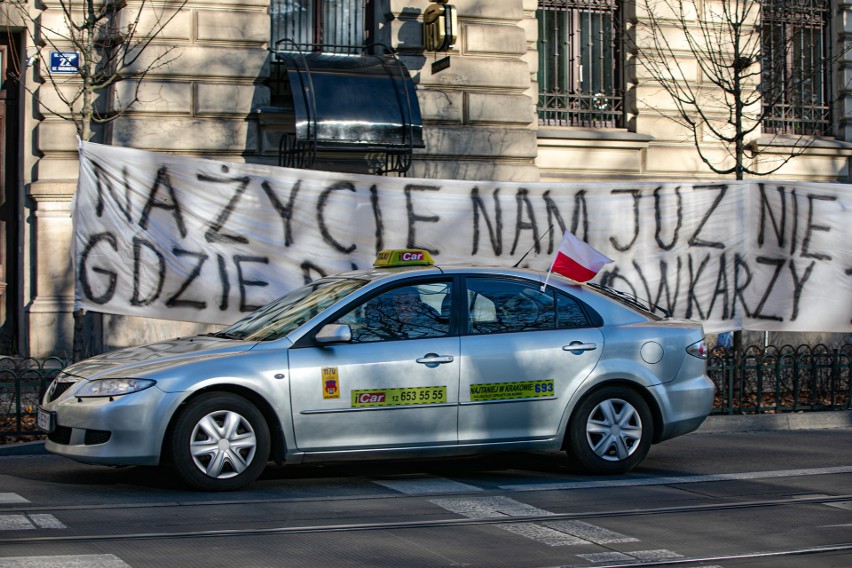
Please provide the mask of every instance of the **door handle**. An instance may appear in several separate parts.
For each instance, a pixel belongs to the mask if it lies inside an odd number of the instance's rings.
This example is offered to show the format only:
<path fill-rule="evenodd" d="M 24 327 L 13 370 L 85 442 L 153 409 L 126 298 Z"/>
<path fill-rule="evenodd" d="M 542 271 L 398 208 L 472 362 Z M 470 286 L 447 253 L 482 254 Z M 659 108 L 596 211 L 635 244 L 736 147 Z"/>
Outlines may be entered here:
<path fill-rule="evenodd" d="M 568 351 L 576 355 L 580 355 L 585 351 L 591 351 L 597 349 L 596 343 L 584 343 L 577 341 L 573 341 L 569 345 L 565 345 L 561 348 L 565 351 Z"/>
<path fill-rule="evenodd" d="M 416 359 L 417 363 L 426 365 L 426 366 L 431 368 L 436 367 L 440 364 L 453 362 L 454 358 L 451 356 L 446 355 L 442 356 L 434 353 L 429 353 L 420 358 Z"/>

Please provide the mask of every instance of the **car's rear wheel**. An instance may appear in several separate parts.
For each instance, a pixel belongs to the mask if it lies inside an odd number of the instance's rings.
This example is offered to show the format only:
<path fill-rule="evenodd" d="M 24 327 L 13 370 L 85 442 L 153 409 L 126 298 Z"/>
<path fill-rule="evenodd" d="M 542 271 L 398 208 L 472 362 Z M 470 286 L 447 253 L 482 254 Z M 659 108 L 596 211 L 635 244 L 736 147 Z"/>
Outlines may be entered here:
<path fill-rule="evenodd" d="M 209 393 L 192 400 L 177 418 L 170 442 L 172 462 L 176 472 L 184 482 L 195 488 L 210 491 L 222 491 L 238 489 L 254 481 L 266 466 L 270 450 L 270 435 L 268 426 L 261 412 L 248 400 L 230 393 Z"/>
<path fill-rule="evenodd" d="M 574 414 L 569 427 L 568 452 L 584 469 L 594 473 L 617 474 L 629 471 L 638 465 L 646 456 L 650 448 L 653 431 L 652 417 L 646 401 L 637 393 L 627 387 L 614 386 L 604 388 L 593 393 L 580 403 Z"/>

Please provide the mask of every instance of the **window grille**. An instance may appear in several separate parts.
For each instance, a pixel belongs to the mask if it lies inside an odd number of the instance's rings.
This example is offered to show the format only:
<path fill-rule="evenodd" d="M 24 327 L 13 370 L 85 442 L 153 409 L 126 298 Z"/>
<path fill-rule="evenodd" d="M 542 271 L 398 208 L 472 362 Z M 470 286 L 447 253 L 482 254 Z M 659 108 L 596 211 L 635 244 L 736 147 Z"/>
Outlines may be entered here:
<path fill-rule="evenodd" d="M 370 0 L 270 0 L 271 39 L 270 44 L 273 52 L 326 53 L 335 53 L 355 55 L 363 53 L 368 33 L 366 23 L 369 16 Z M 292 97 L 286 74 L 286 67 L 280 61 L 280 56 L 273 54 L 270 78 L 271 105 L 286 108 L 290 106 Z"/>
<path fill-rule="evenodd" d="M 539 30 L 539 91 L 538 112 L 540 125 L 588 127 L 595 128 L 624 127 L 624 78 L 622 8 L 618 0 L 539 0 L 537 14 Z"/>
<path fill-rule="evenodd" d="M 271 0 L 270 6 L 271 24 L 271 40 L 273 51 L 289 51 L 293 50 L 344 53 L 360 53 L 360 48 L 364 45 L 366 36 L 367 0 Z"/>
<path fill-rule="evenodd" d="M 830 0 L 763 0 L 762 5 L 762 79 L 764 116 L 763 129 L 765 133 L 807 135 L 823 135 L 830 134 L 832 123 L 830 68 Z"/>

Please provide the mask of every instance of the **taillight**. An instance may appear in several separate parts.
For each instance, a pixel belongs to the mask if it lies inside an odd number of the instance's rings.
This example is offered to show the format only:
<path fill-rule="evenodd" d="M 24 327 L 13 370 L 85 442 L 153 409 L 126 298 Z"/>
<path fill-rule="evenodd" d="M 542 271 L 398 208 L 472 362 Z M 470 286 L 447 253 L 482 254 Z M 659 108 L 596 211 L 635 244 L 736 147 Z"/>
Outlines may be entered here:
<path fill-rule="evenodd" d="M 709 351 L 707 345 L 704 339 L 699 340 L 701 341 L 696 342 L 691 345 L 687 347 L 686 351 L 691 355 L 697 358 L 702 359 L 708 359 Z"/>

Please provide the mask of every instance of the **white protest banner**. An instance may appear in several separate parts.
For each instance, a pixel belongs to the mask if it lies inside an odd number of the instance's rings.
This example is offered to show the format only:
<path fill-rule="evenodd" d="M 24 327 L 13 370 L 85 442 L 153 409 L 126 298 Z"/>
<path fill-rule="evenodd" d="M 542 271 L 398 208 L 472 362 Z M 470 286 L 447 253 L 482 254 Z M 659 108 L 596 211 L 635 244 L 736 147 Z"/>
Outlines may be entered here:
<path fill-rule="evenodd" d="M 377 251 L 386 248 L 427 247 L 439 263 L 513 265 L 531 248 L 522 265 L 547 270 L 565 228 L 612 260 L 595 280 L 649 300 L 678 316 L 703 321 L 708 332 L 740 329 L 790 331 L 852 332 L 852 191 L 848 185 L 762 182 L 674 183 L 515 183 L 379 177 L 228 163 L 81 142 L 79 185 L 73 209 L 77 307 L 100 312 L 206 323 L 229 323 L 285 292 L 323 275 L 370 267 Z"/>

